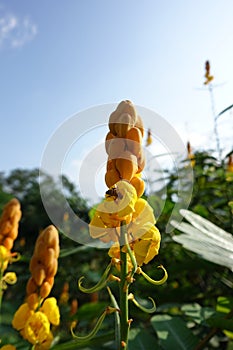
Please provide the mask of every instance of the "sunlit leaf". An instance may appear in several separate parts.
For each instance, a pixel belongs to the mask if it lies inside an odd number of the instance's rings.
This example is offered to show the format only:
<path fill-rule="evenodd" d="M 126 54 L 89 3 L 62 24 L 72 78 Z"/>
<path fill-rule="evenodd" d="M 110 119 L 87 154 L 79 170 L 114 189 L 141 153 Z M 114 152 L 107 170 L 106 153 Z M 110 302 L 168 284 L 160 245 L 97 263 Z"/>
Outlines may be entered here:
<path fill-rule="evenodd" d="M 184 320 L 178 317 L 173 317 L 169 315 L 154 315 L 151 320 L 152 325 L 157 334 L 160 343 L 164 349 L 169 350 L 179 349 L 180 350 L 193 350 L 198 342 L 198 338 L 194 335 L 190 329 L 188 329 Z"/>

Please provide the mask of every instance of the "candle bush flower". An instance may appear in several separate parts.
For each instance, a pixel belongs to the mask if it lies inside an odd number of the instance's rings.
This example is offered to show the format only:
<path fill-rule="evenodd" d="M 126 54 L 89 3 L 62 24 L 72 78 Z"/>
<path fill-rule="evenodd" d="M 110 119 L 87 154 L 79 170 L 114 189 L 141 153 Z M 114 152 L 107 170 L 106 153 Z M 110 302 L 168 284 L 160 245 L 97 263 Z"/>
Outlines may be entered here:
<path fill-rule="evenodd" d="M 31 276 L 28 281 L 26 289 L 27 293 L 26 300 L 18 309 L 15 314 L 12 323 L 13 327 L 20 332 L 23 338 L 33 345 L 35 350 L 44 350 L 49 349 L 53 340 L 53 335 L 51 331 L 51 325 L 58 326 L 60 322 L 60 314 L 56 299 L 53 297 L 47 298 L 53 286 L 55 273 L 56 274 L 58 265 L 57 261 L 59 254 L 59 243 L 58 232 L 55 227 L 51 225 L 41 232 L 36 242 L 33 255 L 30 262 L 30 268 Z"/>
<path fill-rule="evenodd" d="M 19 256 L 17 253 L 12 253 L 11 250 L 13 246 L 14 242 L 18 235 L 18 227 L 21 216 L 21 212 L 20 205 L 19 201 L 15 198 L 7 203 L 3 210 L 2 215 L 0 219 L 0 310 L 1 308 L 1 302 L 4 290 L 6 289 L 8 284 L 12 284 L 16 283 L 17 278 L 15 272 L 6 272 L 9 263 L 18 260 Z"/>
<path fill-rule="evenodd" d="M 89 225 L 90 236 L 94 239 L 99 239 L 110 247 L 109 254 L 111 261 L 99 282 L 93 288 L 85 288 L 82 283 L 83 277 L 79 278 L 79 287 L 82 292 L 92 293 L 101 289 L 106 285 L 114 307 L 108 307 L 100 317 L 93 331 L 87 336 L 82 337 L 76 336 L 72 330 L 73 336 L 79 341 L 85 341 L 92 338 L 98 331 L 106 315 L 114 312 L 119 314 L 118 349 L 128 349 L 128 335 L 131 322 L 128 313 L 128 300 L 132 301 L 142 310 L 150 313 L 155 311 L 155 304 L 152 298 L 152 308 L 148 309 L 139 304 L 132 293 L 129 293 L 130 284 L 134 282 L 134 274 L 140 274 L 148 281 L 156 285 L 164 283 L 167 278 L 166 270 L 161 266 L 164 272 L 164 277 L 158 281 L 152 280 L 142 269 L 142 265 L 148 263 L 158 254 L 161 240 L 160 232 L 155 226 L 156 221 L 152 209 L 146 200 L 140 197 L 144 194 L 145 185 L 141 175 L 145 165 L 145 158 L 142 146 L 142 140 L 144 133 L 143 123 L 131 101 L 127 100 L 121 102 L 110 116 L 109 121 L 109 131 L 106 137 L 105 146 L 108 157 L 105 177 L 105 181 L 108 188 L 104 199 L 95 209 Z M 119 285 L 119 304 L 108 285 L 108 281 L 116 281 Z"/>

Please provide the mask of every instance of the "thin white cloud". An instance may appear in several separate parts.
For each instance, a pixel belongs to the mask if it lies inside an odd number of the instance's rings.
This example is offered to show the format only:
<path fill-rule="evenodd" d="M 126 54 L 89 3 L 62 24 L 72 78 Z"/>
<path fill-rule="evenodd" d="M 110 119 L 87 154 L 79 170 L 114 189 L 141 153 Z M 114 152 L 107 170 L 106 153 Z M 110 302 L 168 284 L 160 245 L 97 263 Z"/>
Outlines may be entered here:
<path fill-rule="evenodd" d="M 38 32 L 36 24 L 28 17 L 21 18 L 15 14 L 7 13 L 1 10 L 0 15 L 0 47 L 18 48 L 23 46 L 30 41 L 33 40 L 37 33 Z"/>

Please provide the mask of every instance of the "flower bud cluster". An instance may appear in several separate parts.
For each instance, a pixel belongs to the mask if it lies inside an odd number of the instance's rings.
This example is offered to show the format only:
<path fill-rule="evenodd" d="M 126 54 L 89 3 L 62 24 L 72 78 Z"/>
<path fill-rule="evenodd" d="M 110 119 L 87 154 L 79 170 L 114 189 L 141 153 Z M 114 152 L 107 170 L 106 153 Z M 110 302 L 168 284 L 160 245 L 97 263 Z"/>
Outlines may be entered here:
<path fill-rule="evenodd" d="M 144 133 L 142 120 L 137 114 L 132 102 L 127 100 L 121 102 L 115 111 L 110 115 L 109 124 L 109 131 L 107 135 L 105 144 L 108 155 L 107 168 L 105 181 L 109 189 L 106 193 L 104 201 L 97 206 L 89 226 L 90 234 L 92 238 L 97 238 L 106 243 L 110 243 L 114 244 L 110 249 L 109 254 L 115 262 L 119 261 L 121 240 L 121 226 L 123 222 L 126 226 L 128 240 L 131 249 L 139 266 L 150 261 L 158 252 L 161 238 L 158 229 L 154 226 L 155 220 L 153 210 L 148 203 L 144 199 L 140 198 L 144 191 L 144 182 L 140 176 L 145 164 L 144 154 L 142 147 L 142 138 Z"/>
<path fill-rule="evenodd" d="M 36 242 L 33 255 L 30 262 L 30 267 L 31 277 L 27 284 L 27 293 L 28 295 L 39 292 L 40 297 L 45 298 L 49 295 L 54 283 L 54 277 L 57 271 L 58 266 L 59 246 L 59 241 L 57 229 L 51 225 L 41 232 Z"/>
<path fill-rule="evenodd" d="M 57 271 L 59 251 L 59 244 L 58 231 L 54 226 L 50 225 L 45 230 L 41 232 L 36 242 L 33 255 L 30 262 L 30 268 L 31 276 L 26 286 L 27 294 L 26 302 L 21 305 L 15 314 L 12 323 L 13 327 L 21 333 L 22 337 L 35 346 L 32 349 L 43 350 L 49 349 L 53 340 L 53 335 L 50 329 L 51 325 L 57 326 L 60 322 L 60 314 L 56 299 L 52 297 L 45 299 L 49 294 L 54 284 L 54 277 Z"/>
<path fill-rule="evenodd" d="M 18 227 L 21 216 L 21 212 L 20 205 L 19 201 L 15 198 L 14 198 L 9 202 L 8 202 L 4 208 L 2 215 L 0 219 L 0 245 L 2 245 L 9 251 L 12 249 L 14 242 L 18 235 Z"/>
<path fill-rule="evenodd" d="M 127 180 L 134 186 L 137 192 L 137 196 L 139 197 L 143 194 L 145 187 L 143 180 L 141 178 L 141 173 L 145 165 L 145 158 L 142 146 L 142 138 L 144 134 L 144 130 L 142 121 L 131 101 L 126 100 L 121 102 L 110 116 L 109 121 L 109 131 L 106 137 L 105 144 L 106 151 L 108 155 L 107 170 L 105 177 L 106 185 L 110 188 L 121 180 Z"/>

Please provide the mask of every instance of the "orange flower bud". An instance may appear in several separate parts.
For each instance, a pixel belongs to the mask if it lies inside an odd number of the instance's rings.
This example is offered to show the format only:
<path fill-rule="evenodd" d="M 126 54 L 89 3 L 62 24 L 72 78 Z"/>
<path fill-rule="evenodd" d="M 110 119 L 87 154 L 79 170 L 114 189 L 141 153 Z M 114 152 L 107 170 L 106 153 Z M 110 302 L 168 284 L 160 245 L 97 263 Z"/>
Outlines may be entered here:
<path fill-rule="evenodd" d="M 137 192 L 137 196 L 140 197 L 141 197 L 145 190 L 145 184 L 143 180 L 139 177 L 138 176 L 134 176 L 131 180 L 130 182 L 135 188 Z"/>
<path fill-rule="evenodd" d="M 110 169 L 112 170 L 108 170 L 105 175 L 105 180 L 106 184 L 108 187 L 109 188 L 116 184 L 120 179 L 120 177 L 119 172 L 115 169 Z"/>
<path fill-rule="evenodd" d="M 33 293 L 37 292 L 38 287 L 33 277 L 30 277 L 27 283 L 26 290 L 27 294 L 29 295 Z"/>
<path fill-rule="evenodd" d="M 111 140 L 116 137 L 110 132 L 108 132 L 107 136 L 106 134 L 105 145 L 105 149 L 107 154 L 109 154 L 110 139 Z"/>
<path fill-rule="evenodd" d="M 117 136 L 121 138 L 125 138 L 128 131 L 132 128 L 134 124 L 132 121 L 131 115 L 126 113 L 124 113 L 121 115 L 120 116 L 115 124 L 115 129 Z"/>
<path fill-rule="evenodd" d="M 134 175 L 135 175 L 138 170 L 137 160 L 136 156 L 132 155 L 130 152 L 126 151 L 122 155 L 122 157 L 116 160 L 116 168 L 118 171 L 120 175 L 120 176 L 123 180 L 127 180 L 130 181 Z"/>
<path fill-rule="evenodd" d="M 138 156 L 137 158 L 138 168 L 137 174 L 142 172 L 145 166 L 145 156 L 142 148 L 141 151 Z"/>
<path fill-rule="evenodd" d="M 14 241 L 13 240 L 11 237 L 6 237 L 3 241 L 2 243 L 6 248 L 7 249 L 10 251 L 12 249 Z"/>
<path fill-rule="evenodd" d="M 134 155 L 138 155 L 141 151 L 141 146 L 142 140 L 141 133 L 139 129 L 135 127 L 133 127 L 127 132 L 126 136 L 127 140 L 126 141 L 127 149 L 133 153 Z"/>
<path fill-rule="evenodd" d="M 44 281 L 40 289 L 40 296 L 43 298 L 45 298 L 50 294 L 52 287 L 50 283 L 46 281 L 45 283 Z"/>
<path fill-rule="evenodd" d="M 109 141 L 109 148 L 108 146 L 109 152 L 109 160 L 119 158 L 119 155 L 120 157 L 123 152 L 124 154 L 125 148 L 125 144 L 124 139 L 118 138 L 114 138 Z"/>
<path fill-rule="evenodd" d="M 27 303 L 30 309 L 35 311 L 37 308 L 39 304 L 39 298 L 37 293 L 34 293 L 30 294 L 27 298 Z"/>
<path fill-rule="evenodd" d="M 137 119 L 135 124 L 135 128 L 136 127 L 140 130 L 142 138 L 144 135 L 144 129 L 143 122 L 140 116 L 138 115 L 137 114 Z"/>

